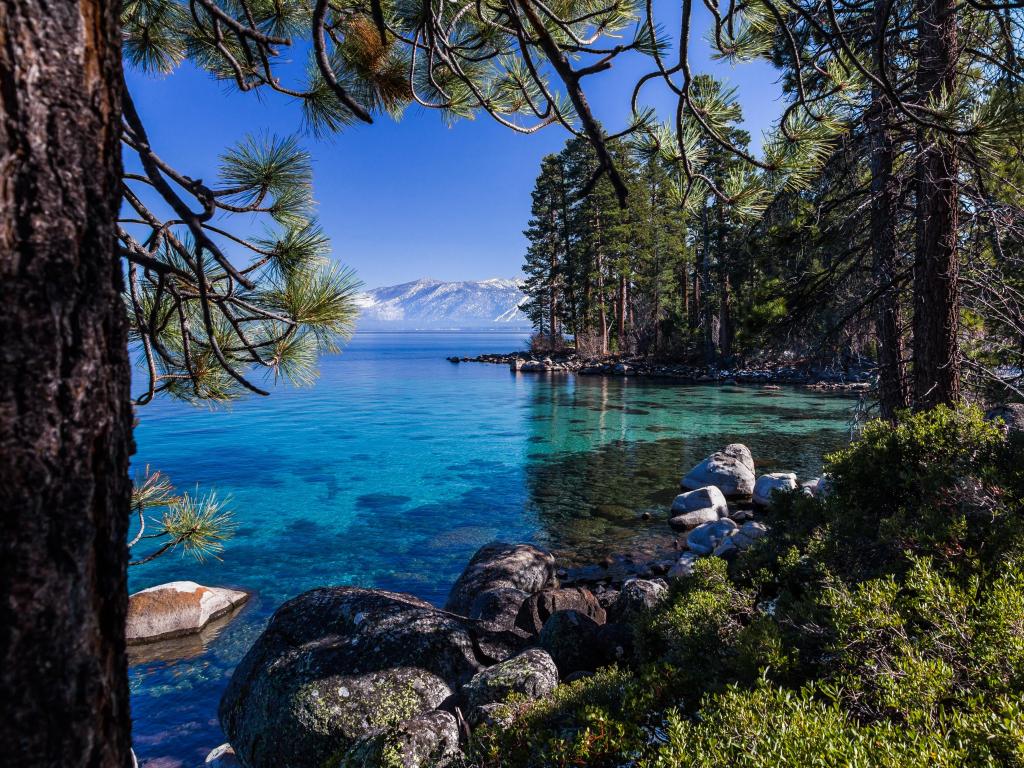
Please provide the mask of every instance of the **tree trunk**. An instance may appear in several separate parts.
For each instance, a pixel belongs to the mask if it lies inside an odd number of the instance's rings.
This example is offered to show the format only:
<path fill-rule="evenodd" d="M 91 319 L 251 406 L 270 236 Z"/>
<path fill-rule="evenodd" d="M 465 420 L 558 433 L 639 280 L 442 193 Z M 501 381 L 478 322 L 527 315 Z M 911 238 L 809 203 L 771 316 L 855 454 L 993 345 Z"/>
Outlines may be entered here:
<path fill-rule="evenodd" d="M 131 764 L 129 702 L 125 653 L 127 530 L 130 489 L 127 470 L 132 443 L 127 341 L 114 227 L 120 198 L 120 35 L 117 21 L 118 3 L 105 0 L 5 0 L 0 6 L 0 348 L 0 499 L 5 521 L 0 546 L 0 699 L 0 736 L 6 764 L 22 768 L 124 768 Z"/>
<path fill-rule="evenodd" d="M 958 155 L 955 137 L 919 128 L 918 137 L 919 147 L 916 171 L 917 199 L 917 223 L 914 274 L 914 314 L 913 325 L 914 407 L 920 411 L 943 403 L 955 403 L 960 397 L 958 255 Z M 955 0 L 920 0 L 918 28 L 919 43 L 917 85 L 922 98 L 938 98 L 941 93 L 955 91 L 958 38 Z"/>
<path fill-rule="evenodd" d="M 627 281 L 624 273 L 620 273 L 618 291 L 618 301 L 617 333 L 619 353 L 626 352 L 625 336 L 627 321 L 627 308 L 628 294 Z"/>
<path fill-rule="evenodd" d="M 705 205 L 702 209 L 702 222 L 703 242 L 702 246 L 699 272 L 701 293 L 701 309 L 700 322 L 703 329 L 703 348 L 705 362 L 709 364 L 714 363 L 716 346 L 715 339 L 717 329 L 713 327 L 713 317 L 712 306 L 709 300 L 710 294 L 710 227 L 707 207 Z"/>
<path fill-rule="evenodd" d="M 890 128 L 891 105 L 881 89 L 876 88 L 871 96 L 873 102 L 868 114 L 872 203 L 870 218 L 874 278 L 879 291 L 875 309 L 875 322 L 879 379 L 879 401 L 881 418 L 892 420 L 897 411 L 908 406 L 904 352 L 900 330 L 901 322 L 898 290 L 895 284 L 898 266 L 895 211 L 899 196 L 899 183 L 893 172 L 894 146 Z M 887 0 L 876 0 L 874 9 L 875 23 L 875 70 L 880 72 L 885 63 L 884 46 L 878 44 L 885 34 Z"/>

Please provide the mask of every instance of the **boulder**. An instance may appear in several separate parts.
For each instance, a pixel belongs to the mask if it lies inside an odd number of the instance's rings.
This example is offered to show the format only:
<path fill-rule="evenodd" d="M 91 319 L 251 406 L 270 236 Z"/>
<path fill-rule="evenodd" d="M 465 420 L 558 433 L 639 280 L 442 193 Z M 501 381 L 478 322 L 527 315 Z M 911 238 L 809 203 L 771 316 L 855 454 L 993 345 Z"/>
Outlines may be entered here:
<path fill-rule="evenodd" d="M 721 491 L 716 486 L 707 486 L 698 489 L 680 494 L 674 499 L 671 508 L 671 516 L 711 509 L 718 517 L 728 516 L 728 506 L 725 498 Z"/>
<path fill-rule="evenodd" d="M 606 612 L 591 591 L 581 587 L 564 588 L 544 590 L 528 597 L 521 607 L 515 621 L 516 627 L 531 635 L 538 634 L 550 616 L 559 611 L 572 610 L 588 616 L 598 624 L 603 624 L 606 620 Z"/>
<path fill-rule="evenodd" d="M 711 554 L 718 545 L 738 528 L 735 522 L 728 518 L 723 518 L 715 522 L 707 523 L 694 529 L 687 537 L 687 546 L 690 551 L 697 555 Z"/>
<path fill-rule="evenodd" d="M 681 484 L 684 489 L 695 490 L 715 485 L 726 498 L 742 498 L 749 497 L 753 491 L 755 479 L 753 459 L 749 449 L 741 444 L 730 444 L 720 451 L 714 453 L 696 466 L 682 479 Z"/>
<path fill-rule="evenodd" d="M 632 579 L 624 583 L 615 601 L 608 612 L 609 619 L 615 622 L 629 622 L 633 620 L 654 607 L 667 597 L 668 593 L 667 585 L 661 580 Z"/>
<path fill-rule="evenodd" d="M 687 531 L 703 524 L 716 521 L 720 516 L 713 508 L 707 508 L 677 515 L 670 518 L 669 523 L 674 530 Z"/>
<path fill-rule="evenodd" d="M 453 692 L 483 668 L 475 649 L 489 634 L 473 622 L 436 609 L 413 596 L 351 587 L 328 587 L 307 592 L 281 606 L 235 670 L 220 703 L 219 721 L 242 762 L 249 768 L 320 765 L 345 754 L 359 742 L 453 700 Z"/>
<path fill-rule="evenodd" d="M 480 621 L 488 628 L 494 630 L 504 630 L 511 629 L 515 624 L 516 618 L 524 603 L 530 596 L 527 592 L 514 588 L 507 587 L 487 590 L 477 595 L 472 604 L 468 614 L 469 618 Z"/>
<path fill-rule="evenodd" d="M 679 580 L 688 578 L 692 576 L 694 572 L 694 564 L 699 556 L 692 552 L 685 552 L 668 572 L 667 577 L 671 580 Z"/>
<path fill-rule="evenodd" d="M 777 492 L 787 492 L 797 488 L 797 479 L 795 473 L 779 472 L 764 474 L 757 479 L 753 493 L 753 504 L 765 507 L 770 507 L 772 503 L 772 495 Z"/>
<path fill-rule="evenodd" d="M 348 751 L 336 768 L 439 768 L 455 764 L 460 756 L 458 723 L 454 715 L 447 711 L 435 710 L 406 719 L 362 739 Z"/>
<path fill-rule="evenodd" d="M 486 591 L 501 588 L 514 588 L 531 594 L 546 588 L 558 586 L 555 574 L 555 562 L 552 555 L 531 545 L 493 542 L 479 549 L 453 586 L 444 609 L 464 616 L 468 614 L 477 596 Z"/>
<path fill-rule="evenodd" d="M 162 584 L 130 595 L 126 627 L 126 639 L 129 644 L 146 643 L 200 632 L 211 621 L 230 612 L 248 599 L 248 593 L 222 588 L 206 587 L 190 581 L 181 581 Z"/>
<path fill-rule="evenodd" d="M 985 415 L 986 420 L 993 421 L 998 420 L 1002 422 L 1002 428 L 1007 435 L 1016 436 L 1024 434 L 1024 404 L 1018 403 L 1009 403 L 996 406 L 988 410 Z"/>
<path fill-rule="evenodd" d="M 562 677 L 578 671 L 593 671 L 608 662 L 600 632 L 601 627 L 592 618 L 572 610 L 553 613 L 545 623 L 539 637 L 539 644 L 550 654 Z"/>
<path fill-rule="evenodd" d="M 212 750 L 206 757 L 204 761 L 204 768 L 240 768 L 241 765 L 237 758 L 233 749 L 230 744 L 225 743 Z"/>
<path fill-rule="evenodd" d="M 502 703 L 513 693 L 521 695 L 531 700 L 540 698 L 552 692 L 558 684 L 559 674 L 555 663 L 548 651 L 538 648 L 532 648 L 519 655 L 491 667 L 475 675 L 461 690 L 466 700 L 469 721 L 475 725 L 487 718 L 489 711 L 480 709 L 488 705 Z"/>
<path fill-rule="evenodd" d="M 813 498 L 824 498 L 829 494 L 831 487 L 828 478 L 822 477 L 817 477 L 800 483 L 799 487 L 804 494 Z"/>

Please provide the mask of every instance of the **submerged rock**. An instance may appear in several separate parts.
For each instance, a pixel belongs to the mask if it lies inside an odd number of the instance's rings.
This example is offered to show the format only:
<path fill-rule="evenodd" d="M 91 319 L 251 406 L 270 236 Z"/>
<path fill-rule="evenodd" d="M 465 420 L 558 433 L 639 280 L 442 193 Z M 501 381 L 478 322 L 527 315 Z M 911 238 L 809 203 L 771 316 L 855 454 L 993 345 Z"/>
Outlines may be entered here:
<path fill-rule="evenodd" d="M 555 570 L 555 561 L 552 555 L 531 545 L 493 542 L 479 549 L 453 586 L 445 605 L 446 610 L 467 616 L 477 596 L 486 591 L 501 588 L 514 588 L 531 594 L 546 588 L 558 586 Z"/>
<path fill-rule="evenodd" d="M 606 612 L 592 592 L 581 587 L 570 587 L 557 589 L 544 590 L 528 597 L 521 607 L 515 622 L 518 628 L 532 635 L 538 634 L 549 617 L 558 611 L 573 610 L 592 618 L 598 625 L 606 622 Z"/>
<path fill-rule="evenodd" d="M 696 490 L 711 486 L 716 486 L 725 497 L 736 498 L 748 497 L 753 493 L 755 479 L 752 455 L 747 447 L 741 444 L 730 444 L 720 451 L 714 453 L 692 469 L 681 481 L 682 487 L 689 490 Z"/>
<path fill-rule="evenodd" d="M 356 743 L 441 706 L 451 699 L 454 691 L 484 667 L 476 655 L 477 634 L 486 631 L 409 595 L 349 587 L 314 589 L 284 604 L 235 670 L 220 703 L 219 716 L 222 727 L 243 763 L 250 768 L 281 768 L 285 766 L 326 765 L 346 754 Z"/>
<path fill-rule="evenodd" d="M 215 587 L 206 587 L 190 581 L 180 581 L 163 584 L 130 595 L 126 627 L 126 639 L 129 644 L 146 643 L 200 632 L 211 621 L 228 613 L 245 602 L 249 598 L 245 592 Z"/>
<path fill-rule="evenodd" d="M 450 712 L 435 710 L 403 720 L 357 742 L 338 763 L 337 768 L 433 768 L 440 768 L 454 764 L 460 755 L 459 744 L 459 730 L 457 720 Z"/>
<path fill-rule="evenodd" d="M 462 689 L 465 698 L 470 722 L 475 724 L 486 719 L 490 713 L 485 707 L 505 701 L 510 694 L 519 694 L 529 699 L 538 699 L 552 692 L 558 684 L 559 676 L 557 667 L 549 652 L 539 648 L 534 648 L 476 674 Z"/>
<path fill-rule="evenodd" d="M 768 507 L 772 505 L 772 497 L 774 493 L 791 491 L 797 488 L 797 479 L 794 473 L 783 472 L 767 473 L 758 478 L 753 491 L 753 501 L 756 505 Z"/>

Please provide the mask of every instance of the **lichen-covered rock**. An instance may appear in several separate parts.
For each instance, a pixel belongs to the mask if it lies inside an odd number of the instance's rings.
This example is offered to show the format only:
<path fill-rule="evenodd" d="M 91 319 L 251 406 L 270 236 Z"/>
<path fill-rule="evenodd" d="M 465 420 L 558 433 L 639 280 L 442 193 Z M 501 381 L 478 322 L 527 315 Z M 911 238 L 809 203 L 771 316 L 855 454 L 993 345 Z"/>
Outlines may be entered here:
<path fill-rule="evenodd" d="M 607 655 L 600 633 L 601 627 L 591 618 L 578 612 L 569 610 L 552 614 L 544 624 L 539 637 L 539 643 L 553 658 L 561 676 L 565 676 L 578 671 L 593 671 L 607 662 Z"/>
<path fill-rule="evenodd" d="M 600 625 L 606 622 L 606 612 L 592 592 L 582 587 L 571 587 L 546 590 L 530 595 L 522 605 L 515 622 L 518 628 L 532 635 L 538 634 L 549 617 L 558 611 L 571 610 L 584 614 Z"/>
<path fill-rule="evenodd" d="M 711 554 L 720 543 L 738 529 L 736 523 L 728 518 L 723 518 L 718 521 L 702 525 L 690 532 L 687 538 L 687 545 L 689 550 L 698 555 Z"/>
<path fill-rule="evenodd" d="M 753 493 L 753 503 L 760 506 L 769 507 L 772 503 L 772 496 L 777 492 L 787 492 L 797 488 L 797 479 L 795 473 L 781 472 L 776 472 L 763 475 L 757 479 Z"/>
<path fill-rule="evenodd" d="M 623 584 L 622 588 L 619 592 L 615 602 L 608 611 L 608 616 L 611 621 L 618 622 L 629 622 L 656 606 L 668 596 L 668 586 L 660 580 L 631 579 Z"/>
<path fill-rule="evenodd" d="M 755 471 L 752 456 L 748 448 L 741 444 L 730 444 L 720 451 L 714 453 L 696 466 L 682 479 L 681 484 L 684 489 L 695 490 L 710 486 L 717 487 L 726 498 L 738 498 L 749 497 L 753 491 L 755 479 Z"/>
<path fill-rule="evenodd" d="M 362 739 L 353 746 L 339 762 L 337 768 L 441 768 L 453 764 L 459 755 L 459 732 L 457 720 L 450 712 L 435 710 L 406 719 Z"/>
<path fill-rule="evenodd" d="M 220 702 L 220 723 L 241 760 L 249 768 L 284 768 L 328 765 L 341 759 L 357 742 L 408 719 L 436 709 L 483 667 L 475 654 L 476 634 L 484 631 L 409 595 L 349 587 L 330 587 L 310 591 L 280 606 L 261 636 L 238 665 Z"/>
<path fill-rule="evenodd" d="M 470 722 L 475 724 L 484 720 L 489 711 L 481 709 L 487 705 L 501 703 L 511 694 L 519 694 L 529 699 L 538 699 L 552 692 L 558 684 L 559 676 L 557 667 L 549 652 L 539 648 L 533 648 L 481 672 L 462 688 L 462 692 L 466 700 Z"/>
<path fill-rule="evenodd" d="M 558 586 L 555 571 L 555 562 L 552 555 L 531 545 L 493 542 L 479 549 L 453 586 L 445 605 L 446 610 L 462 615 L 468 615 L 477 596 L 486 591 L 501 588 L 511 588 L 521 590 L 530 594 L 544 589 Z"/>
<path fill-rule="evenodd" d="M 162 584 L 130 595 L 126 627 L 126 639 L 129 644 L 145 643 L 197 633 L 211 621 L 230 612 L 248 599 L 246 592 L 214 587 L 206 587 L 190 581 L 181 581 Z"/>
<path fill-rule="evenodd" d="M 490 629 L 497 630 L 511 629 L 515 624 L 516 618 L 524 603 L 530 595 L 523 590 L 508 587 L 487 590 L 476 596 L 470 608 L 468 615 L 471 619 L 479 620 Z"/>
<path fill-rule="evenodd" d="M 823 498 L 827 497 L 831 489 L 830 481 L 825 477 L 817 477 L 800 483 L 800 489 L 804 494 L 813 498 Z"/>

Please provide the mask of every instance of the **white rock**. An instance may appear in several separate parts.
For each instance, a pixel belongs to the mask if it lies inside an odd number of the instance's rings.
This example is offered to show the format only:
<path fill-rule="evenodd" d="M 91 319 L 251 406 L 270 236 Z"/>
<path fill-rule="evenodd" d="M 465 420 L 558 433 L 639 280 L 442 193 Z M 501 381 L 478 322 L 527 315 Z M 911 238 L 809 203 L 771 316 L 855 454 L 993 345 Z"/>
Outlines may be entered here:
<path fill-rule="evenodd" d="M 210 768 L 234 768 L 240 764 L 231 745 L 226 742 L 211 751 L 205 758 L 204 765 Z"/>
<path fill-rule="evenodd" d="M 667 573 L 667 578 L 673 580 L 688 578 L 693 575 L 694 568 L 694 564 L 698 558 L 698 555 L 692 552 L 687 552 L 682 555 L 677 562 Z"/>
<path fill-rule="evenodd" d="M 725 497 L 749 497 L 754 489 L 755 473 L 753 460 L 749 449 L 741 444 L 731 444 L 706 458 L 689 472 L 681 481 L 682 487 L 689 490 L 695 490 L 710 486 L 716 486 Z"/>
<path fill-rule="evenodd" d="M 718 518 L 728 515 L 728 508 L 726 500 L 720 489 L 714 486 L 707 486 L 698 489 L 680 494 L 674 499 L 671 509 L 671 516 L 707 509 L 711 509 L 716 512 Z"/>
<path fill-rule="evenodd" d="M 797 488 L 796 474 L 792 473 L 777 472 L 763 475 L 757 479 L 753 492 L 753 500 L 754 504 L 767 507 L 772 504 L 772 495 L 777 491 L 788 491 Z"/>
<path fill-rule="evenodd" d="M 130 595 L 126 628 L 126 639 L 129 644 L 150 642 L 155 640 L 190 634 L 198 632 L 212 620 L 227 613 L 247 600 L 248 596 L 245 592 L 213 587 L 206 587 L 190 581 L 181 581 L 162 584 Z"/>
<path fill-rule="evenodd" d="M 706 508 L 673 516 L 669 521 L 670 525 L 675 529 L 680 530 L 690 530 L 706 523 L 713 522 L 719 519 L 719 515 L 717 511 L 711 508 Z"/>

